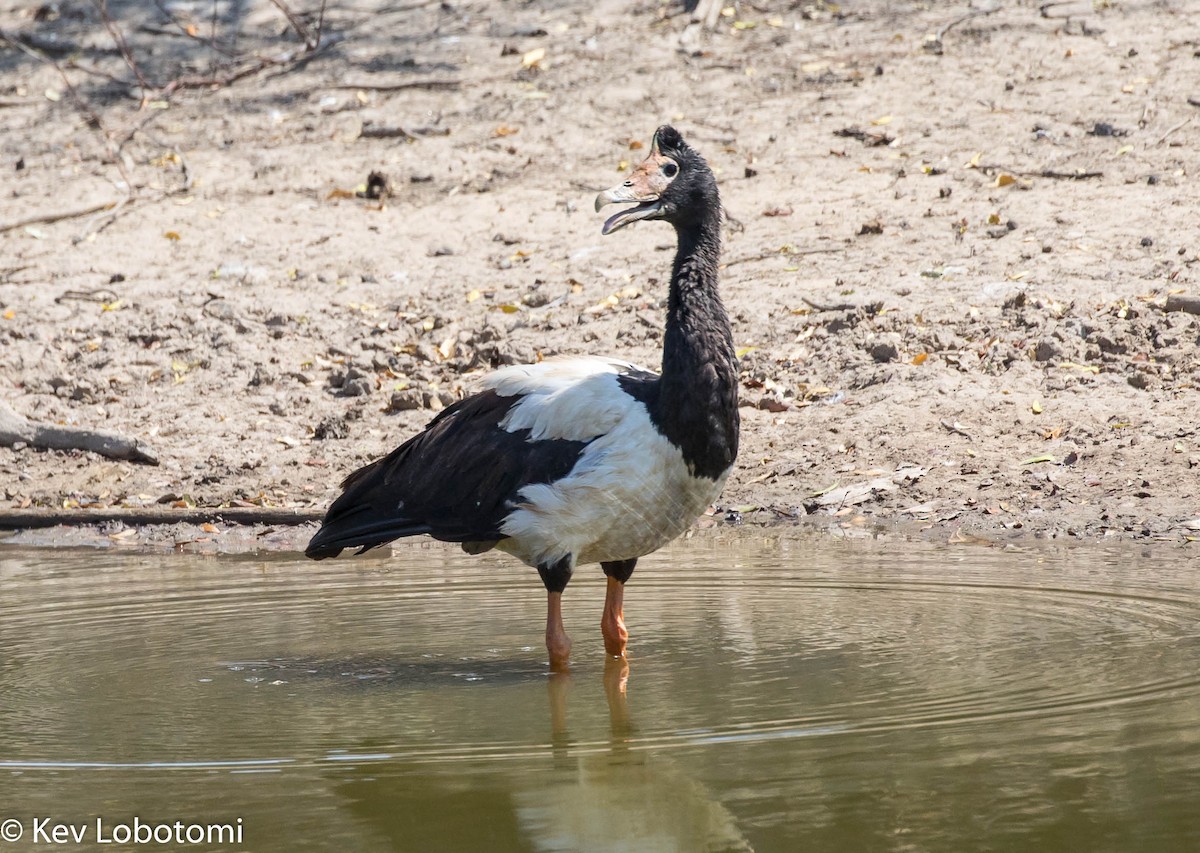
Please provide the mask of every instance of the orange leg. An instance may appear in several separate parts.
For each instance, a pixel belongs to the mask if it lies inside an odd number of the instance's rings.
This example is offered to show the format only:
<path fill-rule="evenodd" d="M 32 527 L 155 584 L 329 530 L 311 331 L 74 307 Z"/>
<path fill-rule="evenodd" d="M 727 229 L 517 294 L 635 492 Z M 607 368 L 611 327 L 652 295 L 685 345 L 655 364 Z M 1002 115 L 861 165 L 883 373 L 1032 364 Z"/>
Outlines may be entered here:
<path fill-rule="evenodd" d="M 607 579 L 607 589 L 601 627 L 607 653 L 614 657 L 623 657 L 626 651 L 628 634 L 623 617 L 623 599 L 624 583 L 609 575 Z"/>
<path fill-rule="evenodd" d="M 548 607 L 545 639 L 551 670 L 558 672 L 564 672 L 568 670 L 569 657 L 571 648 L 571 641 L 566 632 L 562 619 L 562 592 L 548 592 Z"/>

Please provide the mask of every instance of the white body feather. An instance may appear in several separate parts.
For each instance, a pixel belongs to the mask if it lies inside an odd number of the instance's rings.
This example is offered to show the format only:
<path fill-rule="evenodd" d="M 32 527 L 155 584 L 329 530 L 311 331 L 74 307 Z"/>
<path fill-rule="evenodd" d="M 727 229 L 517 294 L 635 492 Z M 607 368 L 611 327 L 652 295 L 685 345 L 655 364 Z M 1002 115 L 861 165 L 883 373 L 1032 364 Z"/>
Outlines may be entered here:
<path fill-rule="evenodd" d="M 573 358 L 505 368 L 487 377 L 481 385 L 505 396 L 522 396 L 499 425 L 508 431 L 530 430 L 530 440 L 561 439 L 590 442 L 568 476 L 550 483 L 529 485 L 520 491 L 514 510 L 504 519 L 500 530 L 509 537 L 496 546 L 533 566 L 552 563 L 571 553 L 577 563 L 624 560 L 646 555 L 678 536 L 719 496 L 726 474 L 715 480 L 691 475 L 680 451 L 655 429 L 646 407 L 619 387 L 618 374 L 632 370 L 644 370 L 626 362 L 600 358 Z"/>

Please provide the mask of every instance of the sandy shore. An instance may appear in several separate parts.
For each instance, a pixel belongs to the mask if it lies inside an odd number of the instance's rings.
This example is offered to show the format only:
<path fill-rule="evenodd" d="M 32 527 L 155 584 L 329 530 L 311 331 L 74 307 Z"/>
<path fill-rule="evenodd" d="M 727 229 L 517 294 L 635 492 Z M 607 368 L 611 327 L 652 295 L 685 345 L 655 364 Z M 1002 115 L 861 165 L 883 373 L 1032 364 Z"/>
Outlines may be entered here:
<path fill-rule="evenodd" d="M 640 159 L 655 126 L 670 120 L 714 165 L 729 215 L 722 284 L 742 356 L 743 448 L 720 505 L 700 523 L 892 532 L 943 541 L 1045 538 L 1187 542 L 1200 533 L 1200 323 L 1196 314 L 1200 90 L 1196 75 L 1200 27 L 1182 2 L 1050 7 L 1011 5 L 980 15 L 952 3 L 741 6 L 709 33 L 660 3 L 390 4 L 365 1 L 326 10 L 323 48 L 310 57 L 271 3 L 253 3 L 219 29 L 242 56 L 274 59 L 239 79 L 141 97 L 127 65 L 90 4 L 68 4 L 40 21 L 26 4 L 0 4 L 0 29 L 32 49 L 0 41 L 0 398 L 29 420 L 115 431 L 153 447 L 158 466 L 22 445 L 0 448 L 0 497 L 7 508 L 259 507 L 320 510 L 346 473 L 391 449 L 496 365 L 587 352 L 657 364 L 673 234 L 652 224 L 602 238 L 590 200 Z M 151 4 L 111 4 L 140 71 L 156 85 L 214 71 L 214 46 L 176 35 Z M 156 533 L 113 524 L 87 532 L 92 541 L 188 541 L 233 535 L 225 525 Z M 356 196 L 371 171 L 387 176 L 390 198 Z M 298 534 L 245 532 L 265 547 L 292 547 Z M 70 58 L 101 74 L 55 70 Z"/>

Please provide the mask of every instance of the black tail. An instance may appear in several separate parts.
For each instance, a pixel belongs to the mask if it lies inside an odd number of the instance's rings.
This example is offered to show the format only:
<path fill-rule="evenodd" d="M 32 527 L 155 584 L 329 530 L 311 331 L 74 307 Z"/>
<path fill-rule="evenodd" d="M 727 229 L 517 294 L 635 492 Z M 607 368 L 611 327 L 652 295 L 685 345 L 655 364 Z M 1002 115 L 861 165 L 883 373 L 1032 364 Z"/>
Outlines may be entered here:
<path fill-rule="evenodd" d="M 443 410 L 430 424 L 387 456 L 352 473 L 342 485 L 344 491 L 330 507 L 321 527 L 306 548 L 306 556 L 317 559 L 337 556 L 343 549 L 358 547 L 364 551 L 402 537 L 426 534 L 443 541 L 465 543 L 492 543 L 506 537 L 500 528 L 526 484 L 551 482 L 569 473 L 588 442 L 560 439 L 530 440 L 528 429 L 510 432 L 498 425 L 519 397 L 500 397 L 493 391 L 486 391 L 467 398 Z"/>

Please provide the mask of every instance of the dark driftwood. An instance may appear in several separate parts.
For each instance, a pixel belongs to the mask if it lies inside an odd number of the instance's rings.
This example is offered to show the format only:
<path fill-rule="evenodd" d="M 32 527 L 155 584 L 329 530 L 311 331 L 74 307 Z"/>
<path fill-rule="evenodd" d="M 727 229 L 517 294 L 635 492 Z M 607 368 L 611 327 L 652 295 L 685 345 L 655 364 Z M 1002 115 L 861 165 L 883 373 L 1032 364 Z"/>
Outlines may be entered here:
<path fill-rule="evenodd" d="M 1180 294 L 1169 294 L 1166 299 L 1164 310 L 1168 312 L 1179 311 L 1196 315 L 1200 315 L 1200 297 Z"/>
<path fill-rule="evenodd" d="M 61 525 L 74 526 L 119 522 L 129 526 L 187 523 L 196 524 L 211 522 L 246 525 L 297 525 L 323 519 L 324 509 L 283 509 L 252 507 L 172 509 L 168 508 L 125 508 L 115 507 L 91 509 L 0 509 L 0 530 L 41 528 Z"/>
<path fill-rule="evenodd" d="M 4 401 L 0 400 L 0 446 L 11 446 L 19 442 L 43 449 L 75 449 L 94 452 L 107 457 L 157 465 L 159 461 L 157 453 L 141 441 L 112 432 L 32 422 L 18 414 Z"/>

